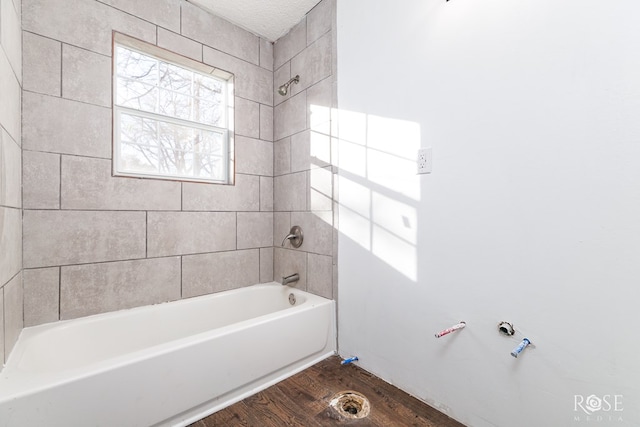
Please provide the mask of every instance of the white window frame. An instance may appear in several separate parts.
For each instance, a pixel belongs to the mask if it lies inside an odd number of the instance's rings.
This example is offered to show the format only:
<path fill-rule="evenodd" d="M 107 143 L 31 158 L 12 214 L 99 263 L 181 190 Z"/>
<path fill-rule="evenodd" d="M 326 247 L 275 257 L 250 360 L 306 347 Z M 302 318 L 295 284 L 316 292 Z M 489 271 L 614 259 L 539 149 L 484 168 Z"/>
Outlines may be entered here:
<path fill-rule="evenodd" d="M 112 172 L 114 176 L 157 179 L 179 181 L 188 181 L 221 184 L 234 184 L 234 76 L 227 72 L 166 50 L 120 33 L 114 32 L 113 43 L 113 103 L 113 167 Z M 223 126 L 215 126 L 189 120 L 141 110 L 117 104 L 117 86 L 118 76 L 117 72 L 116 49 L 119 45 L 128 49 L 167 63 L 222 81 L 225 85 L 223 98 L 226 105 L 226 111 Z M 185 175 L 125 171 L 121 166 L 121 132 L 120 123 L 122 113 L 137 117 L 151 119 L 199 130 L 206 130 L 223 134 L 224 152 L 223 164 L 225 168 L 222 179 L 207 178 Z"/>

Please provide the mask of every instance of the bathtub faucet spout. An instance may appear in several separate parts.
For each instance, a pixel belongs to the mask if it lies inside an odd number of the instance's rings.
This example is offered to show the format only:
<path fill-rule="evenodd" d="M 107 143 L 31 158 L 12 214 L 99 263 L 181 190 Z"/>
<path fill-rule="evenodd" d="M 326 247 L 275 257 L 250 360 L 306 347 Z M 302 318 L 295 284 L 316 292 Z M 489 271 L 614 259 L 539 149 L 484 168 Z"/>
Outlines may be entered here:
<path fill-rule="evenodd" d="M 288 276 L 283 276 L 282 279 L 282 284 L 283 286 L 288 284 L 290 283 L 297 282 L 299 279 L 299 274 L 295 273 Z"/>

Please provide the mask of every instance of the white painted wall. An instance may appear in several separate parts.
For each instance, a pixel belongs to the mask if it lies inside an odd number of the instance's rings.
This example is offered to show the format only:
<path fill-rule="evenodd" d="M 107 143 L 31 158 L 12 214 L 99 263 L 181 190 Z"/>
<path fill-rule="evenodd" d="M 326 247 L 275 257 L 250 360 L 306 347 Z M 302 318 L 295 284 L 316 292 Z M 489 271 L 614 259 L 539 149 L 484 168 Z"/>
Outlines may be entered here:
<path fill-rule="evenodd" d="M 339 342 L 341 356 L 359 355 L 360 365 L 470 426 L 521 426 L 640 425 L 640 374 L 638 333 L 634 323 L 640 294 L 640 3 L 636 0 L 481 0 L 405 0 L 401 3 L 382 0 L 338 1 L 338 57 L 340 234 L 339 253 Z M 498 335 L 497 322 L 510 321 L 537 346 L 516 359 L 509 354 L 519 340 Z M 617 413 L 605 405 L 588 415 L 574 404 L 576 395 L 601 399 L 608 395 L 620 395 Z M 418 146 L 433 146 L 433 174 L 417 176 L 413 159 Z M 467 321 L 468 328 L 437 340 L 434 333 L 461 320 Z"/>

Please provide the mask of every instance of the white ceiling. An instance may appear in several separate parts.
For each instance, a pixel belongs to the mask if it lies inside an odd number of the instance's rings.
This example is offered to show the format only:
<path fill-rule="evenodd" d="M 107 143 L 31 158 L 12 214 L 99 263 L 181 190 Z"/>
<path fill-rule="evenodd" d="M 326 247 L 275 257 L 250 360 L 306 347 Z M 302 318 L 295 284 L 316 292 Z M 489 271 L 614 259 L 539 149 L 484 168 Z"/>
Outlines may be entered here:
<path fill-rule="evenodd" d="M 270 41 L 275 41 L 284 35 L 304 17 L 320 0 L 188 0 L 212 13 L 225 19 Z"/>

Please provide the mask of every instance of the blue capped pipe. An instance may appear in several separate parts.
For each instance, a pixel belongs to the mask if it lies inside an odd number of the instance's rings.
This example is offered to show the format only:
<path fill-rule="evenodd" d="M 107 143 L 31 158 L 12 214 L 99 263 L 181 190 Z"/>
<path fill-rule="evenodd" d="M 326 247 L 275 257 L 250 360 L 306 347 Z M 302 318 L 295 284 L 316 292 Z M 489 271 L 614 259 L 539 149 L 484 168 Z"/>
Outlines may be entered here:
<path fill-rule="evenodd" d="M 521 341 L 521 343 L 510 353 L 513 357 L 517 358 L 520 353 L 531 343 L 529 339 L 525 338 Z"/>
<path fill-rule="evenodd" d="M 357 356 L 353 356 L 355 357 L 352 357 L 345 359 L 341 362 L 342 365 L 346 365 L 359 360 Z"/>

